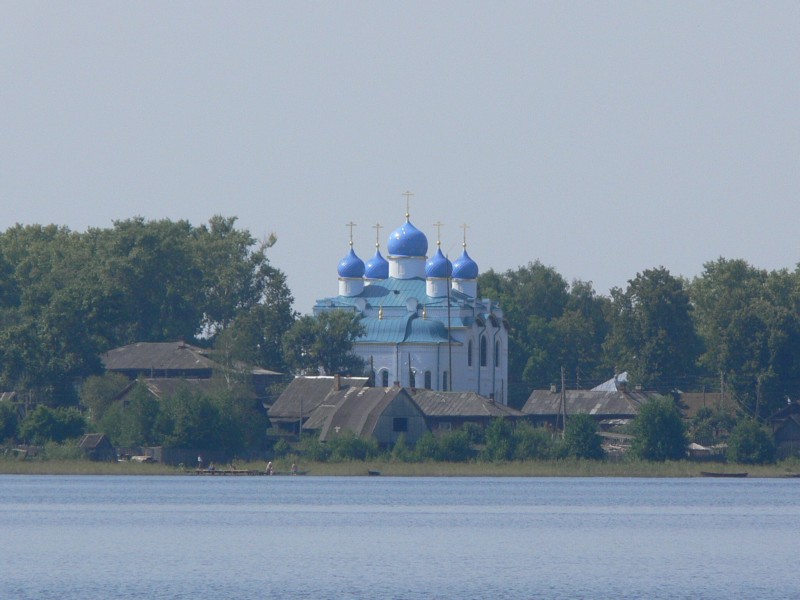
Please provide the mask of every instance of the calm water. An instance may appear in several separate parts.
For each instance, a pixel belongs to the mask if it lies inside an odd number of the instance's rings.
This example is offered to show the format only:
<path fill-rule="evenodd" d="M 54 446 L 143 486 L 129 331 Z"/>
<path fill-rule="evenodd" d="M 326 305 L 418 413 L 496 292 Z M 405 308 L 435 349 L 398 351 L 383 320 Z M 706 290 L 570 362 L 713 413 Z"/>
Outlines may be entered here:
<path fill-rule="evenodd" d="M 800 480 L 435 478 L 369 478 L 263 477 L 249 478 L 0 476 L 0 599 L 81 599 L 410 598 L 794 598 L 800 596 L 800 583 L 795 573 L 800 547 Z"/>

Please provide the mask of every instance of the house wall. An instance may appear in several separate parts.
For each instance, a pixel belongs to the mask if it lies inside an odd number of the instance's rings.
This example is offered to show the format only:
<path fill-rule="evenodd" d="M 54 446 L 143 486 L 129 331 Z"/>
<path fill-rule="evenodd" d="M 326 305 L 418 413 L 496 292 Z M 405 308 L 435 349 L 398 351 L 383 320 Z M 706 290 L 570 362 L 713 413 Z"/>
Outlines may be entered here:
<path fill-rule="evenodd" d="M 401 395 L 395 398 L 386 408 L 377 420 L 373 435 L 381 445 L 391 445 L 395 444 L 400 435 L 404 433 L 407 444 L 414 446 L 428 429 L 424 416 L 416 405 L 406 397 Z M 394 431 L 394 418 L 407 418 L 407 431 L 403 432 Z"/>

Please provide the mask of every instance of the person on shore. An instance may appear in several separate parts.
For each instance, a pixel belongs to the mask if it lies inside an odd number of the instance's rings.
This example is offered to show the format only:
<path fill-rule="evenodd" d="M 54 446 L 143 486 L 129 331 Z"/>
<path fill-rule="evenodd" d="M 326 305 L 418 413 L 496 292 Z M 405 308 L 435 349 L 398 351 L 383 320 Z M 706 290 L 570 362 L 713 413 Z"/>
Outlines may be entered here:
<path fill-rule="evenodd" d="M 297 465 L 294 463 L 292 463 L 291 468 L 291 474 L 293 475 L 297 475 Z"/>
<path fill-rule="evenodd" d="M 272 461 L 270 461 L 267 463 L 266 470 L 267 475 L 273 475 L 273 465 Z"/>

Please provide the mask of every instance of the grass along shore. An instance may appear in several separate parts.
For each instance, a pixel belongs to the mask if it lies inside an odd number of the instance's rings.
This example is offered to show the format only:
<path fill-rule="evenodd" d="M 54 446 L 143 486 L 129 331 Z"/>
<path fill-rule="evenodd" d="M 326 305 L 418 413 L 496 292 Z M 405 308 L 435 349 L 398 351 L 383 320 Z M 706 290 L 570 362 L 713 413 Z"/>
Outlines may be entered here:
<path fill-rule="evenodd" d="M 384 461 L 363 461 L 298 463 L 299 472 L 309 476 L 367 476 L 371 470 L 384 476 L 419 477 L 702 477 L 701 472 L 736 473 L 747 472 L 749 477 L 788 477 L 800 473 L 800 461 L 792 460 L 770 465 L 747 465 L 686 461 L 651 462 L 634 460 L 616 462 L 566 459 L 568 460 L 489 463 L 483 462 L 459 463 L 431 462 L 411 463 Z M 83 460 L 21 460 L 0 457 L 0 474 L 69 475 L 195 475 L 195 469 L 156 464 L 128 462 L 95 462 Z M 236 469 L 264 472 L 267 461 L 236 462 Z M 273 463 L 278 474 L 290 473 L 291 461 L 279 459 Z M 225 470 L 230 465 L 218 465 L 217 470 Z"/>

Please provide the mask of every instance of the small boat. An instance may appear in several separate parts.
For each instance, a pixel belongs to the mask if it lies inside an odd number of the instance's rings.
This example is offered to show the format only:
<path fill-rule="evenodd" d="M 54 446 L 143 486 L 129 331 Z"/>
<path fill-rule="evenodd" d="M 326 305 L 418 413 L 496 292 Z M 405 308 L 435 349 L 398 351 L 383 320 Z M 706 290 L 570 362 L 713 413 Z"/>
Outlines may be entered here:
<path fill-rule="evenodd" d="M 368 476 L 380 476 L 381 474 L 381 472 L 377 470 L 368 470 Z"/>
<path fill-rule="evenodd" d="M 748 472 L 713 472 L 701 471 L 701 477 L 712 477 L 735 478 L 743 478 L 748 476 Z"/>

